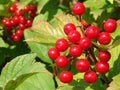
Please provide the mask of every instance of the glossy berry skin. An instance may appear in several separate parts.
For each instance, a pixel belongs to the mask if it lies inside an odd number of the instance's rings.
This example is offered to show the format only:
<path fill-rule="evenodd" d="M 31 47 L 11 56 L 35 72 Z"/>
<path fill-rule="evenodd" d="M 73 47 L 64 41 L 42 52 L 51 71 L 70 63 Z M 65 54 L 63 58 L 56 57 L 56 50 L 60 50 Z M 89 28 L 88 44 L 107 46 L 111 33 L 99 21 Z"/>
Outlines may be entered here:
<path fill-rule="evenodd" d="M 71 72 L 67 71 L 62 71 L 60 74 L 60 81 L 64 83 L 69 83 L 73 80 L 73 76 Z"/>
<path fill-rule="evenodd" d="M 82 54 L 82 50 L 80 46 L 79 46 L 73 45 L 75 46 L 71 46 L 69 52 L 70 55 L 74 57 L 78 57 Z"/>
<path fill-rule="evenodd" d="M 87 22 L 83 19 L 82 18 L 81 23 L 84 27 L 87 27 L 89 25 L 88 22 Z"/>
<path fill-rule="evenodd" d="M 19 19 L 19 23 L 24 24 L 26 24 L 27 19 L 23 16 L 20 16 Z"/>
<path fill-rule="evenodd" d="M 74 4 L 72 8 L 72 12 L 77 15 L 81 16 L 85 11 L 85 7 L 82 3 L 78 2 L 79 3 Z"/>
<path fill-rule="evenodd" d="M 82 49 L 87 50 L 90 48 L 91 44 L 91 42 L 89 38 L 88 37 L 84 37 L 80 39 L 79 44 Z"/>
<path fill-rule="evenodd" d="M 85 72 L 89 70 L 90 66 L 90 64 L 88 60 L 86 59 L 79 59 L 76 63 L 76 69 L 80 72 Z"/>
<path fill-rule="evenodd" d="M 59 51 L 55 48 L 50 48 L 48 51 L 48 56 L 53 60 L 55 60 L 59 55 L 60 57 L 60 55 Z"/>
<path fill-rule="evenodd" d="M 98 28 L 95 26 L 89 26 L 86 30 L 86 35 L 88 38 L 93 39 L 97 38 L 100 32 L 99 28 Z"/>
<path fill-rule="evenodd" d="M 23 10 L 25 12 L 29 12 L 30 10 L 30 6 L 25 6 Z"/>
<path fill-rule="evenodd" d="M 68 58 L 65 56 L 61 56 L 57 57 L 57 59 L 55 61 L 57 67 L 60 68 L 65 68 L 68 64 Z"/>
<path fill-rule="evenodd" d="M 16 7 L 12 6 L 9 8 L 10 13 L 15 13 L 17 9 Z"/>
<path fill-rule="evenodd" d="M 16 24 L 14 20 L 12 19 L 10 20 L 11 26 L 15 26 Z"/>
<path fill-rule="evenodd" d="M 23 14 L 23 10 L 16 10 L 15 15 L 16 16 L 22 16 Z"/>
<path fill-rule="evenodd" d="M 14 16 L 12 20 L 13 20 L 15 24 L 18 24 L 19 22 L 19 16 Z"/>
<path fill-rule="evenodd" d="M 16 35 L 13 35 L 12 40 L 16 42 L 19 42 L 20 41 L 20 37 Z"/>
<path fill-rule="evenodd" d="M 24 30 L 26 28 L 25 25 L 20 23 L 19 25 L 19 29 Z"/>
<path fill-rule="evenodd" d="M 104 30 L 107 32 L 111 33 L 115 31 L 117 26 L 117 24 L 116 20 L 112 19 L 107 19 L 109 20 L 105 21 L 104 26 Z"/>
<path fill-rule="evenodd" d="M 68 41 L 66 39 L 62 38 L 61 38 L 57 40 L 55 46 L 56 44 L 56 48 L 61 52 L 63 52 L 67 50 L 68 48 Z"/>
<path fill-rule="evenodd" d="M 24 33 L 23 34 L 23 30 L 16 30 L 15 34 L 20 37 L 22 37 Z"/>
<path fill-rule="evenodd" d="M 111 35 L 107 32 L 101 32 L 98 37 L 98 41 L 100 44 L 107 45 L 111 42 Z"/>
<path fill-rule="evenodd" d="M 96 71 L 103 74 L 107 73 L 109 69 L 109 64 L 105 62 L 97 62 L 95 66 Z"/>
<path fill-rule="evenodd" d="M 34 21 L 31 20 L 27 20 L 26 22 L 26 26 L 29 27 L 31 27 L 32 26 L 32 22 Z"/>
<path fill-rule="evenodd" d="M 68 40 L 73 43 L 77 43 L 80 39 L 80 33 L 79 32 L 74 30 L 74 31 L 69 32 L 68 36 Z"/>
<path fill-rule="evenodd" d="M 84 81 L 88 83 L 92 83 L 91 84 L 96 82 L 97 78 L 97 76 L 95 72 L 91 71 L 87 71 L 86 73 L 85 71 L 84 77 Z"/>
<path fill-rule="evenodd" d="M 64 30 L 64 31 L 67 36 L 69 32 L 75 30 L 76 30 L 76 28 L 74 24 L 72 23 L 67 23 L 66 25 L 65 23 Z"/>
<path fill-rule="evenodd" d="M 7 20 L 5 23 L 6 28 L 7 27 L 11 27 L 12 25 L 10 21 L 11 20 Z"/>
<path fill-rule="evenodd" d="M 102 62 L 108 62 L 110 60 L 111 56 L 111 55 L 108 51 L 102 50 L 98 53 L 98 59 Z"/>
<path fill-rule="evenodd" d="M 4 26 L 5 25 L 7 20 L 6 18 L 3 18 L 1 22 Z"/>

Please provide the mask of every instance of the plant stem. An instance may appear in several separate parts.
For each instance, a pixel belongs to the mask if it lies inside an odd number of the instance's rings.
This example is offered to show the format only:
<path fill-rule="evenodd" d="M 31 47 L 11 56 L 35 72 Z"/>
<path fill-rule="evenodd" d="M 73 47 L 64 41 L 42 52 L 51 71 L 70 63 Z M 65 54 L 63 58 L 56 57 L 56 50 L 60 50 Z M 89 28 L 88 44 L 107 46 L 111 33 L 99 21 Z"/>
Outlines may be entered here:
<path fill-rule="evenodd" d="M 95 65 L 97 62 L 97 60 L 92 50 L 90 48 L 89 50 L 89 54 L 91 59 L 94 63 Z M 108 86 L 109 82 L 106 76 L 104 75 L 106 74 L 101 74 L 102 77 L 107 86 Z"/>
<path fill-rule="evenodd" d="M 52 66 L 53 74 L 54 72 L 54 77 L 56 77 L 58 72 L 57 69 L 57 67 L 56 66 Z"/>
<path fill-rule="evenodd" d="M 81 16 L 78 16 L 78 21 L 80 22 L 80 26 L 79 26 L 81 30 L 83 36 L 84 38 L 85 34 L 84 28 L 81 22 Z"/>
<path fill-rule="evenodd" d="M 70 71 L 74 60 L 74 57 L 73 56 L 69 58 L 70 64 L 68 71 Z"/>
<path fill-rule="evenodd" d="M 101 74 L 101 76 L 102 76 L 104 81 L 107 86 L 109 86 L 109 82 L 106 76 L 104 75 L 106 74 Z"/>
<path fill-rule="evenodd" d="M 97 60 L 92 50 L 90 49 L 88 50 L 89 54 L 89 55 L 91 59 L 94 63 L 95 65 L 97 62 Z"/>

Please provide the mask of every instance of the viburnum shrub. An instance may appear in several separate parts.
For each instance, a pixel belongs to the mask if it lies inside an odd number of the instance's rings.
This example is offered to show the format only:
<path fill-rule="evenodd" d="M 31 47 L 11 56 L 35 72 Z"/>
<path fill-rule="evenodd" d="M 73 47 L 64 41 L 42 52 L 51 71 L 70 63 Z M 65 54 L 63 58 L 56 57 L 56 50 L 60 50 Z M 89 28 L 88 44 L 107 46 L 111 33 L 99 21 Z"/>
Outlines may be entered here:
<path fill-rule="evenodd" d="M 81 17 L 84 13 L 86 9 L 84 4 L 80 2 L 76 2 L 72 7 L 72 11 L 74 15 L 76 15 L 77 18 L 80 24 L 77 27 L 74 23 L 70 22 L 65 24 L 63 28 L 64 34 L 65 34 L 67 38 L 62 38 L 64 37 L 59 38 L 55 43 L 55 47 L 50 48 L 48 51 L 48 55 L 50 58 L 55 64 L 58 69 L 62 69 L 61 73 L 58 75 L 60 79 L 60 81 L 64 83 L 68 83 L 72 82 L 73 78 L 73 73 L 72 75 L 71 68 L 74 66 L 72 65 L 75 61 L 75 68 L 78 72 L 79 73 L 84 73 L 84 77 L 83 78 L 85 82 L 90 83 L 94 83 L 96 82 L 98 77 L 101 76 L 104 82 L 106 82 L 106 78 L 105 74 L 109 71 L 109 66 L 108 61 L 110 60 L 111 56 L 110 52 L 106 50 L 101 49 L 100 47 L 96 47 L 94 44 L 94 42 L 99 44 L 100 45 L 106 45 L 110 44 L 111 40 L 111 33 L 115 31 L 117 26 L 117 24 L 116 20 L 112 19 L 109 19 L 102 23 L 104 31 L 103 29 L 97 26 L 88 24 L 84 19 L 80 19 L 83 17 Z M 60 54 L 63 52 L 67 52 L 68 54 L 69 55 L 64 55 Z M 95 55 L 95 51 L 99 52 L 98 53 L 97 56 Z M 84 54 L 85 54 L 84 58 L 82 57 L 81 59 L 81 55 Z M 81 31 L 78 30 L 79 27 Z"/>
<path fill-rule="evenodd" d="M 12 6 L 9 7 L 9 13 L 12 14 L 8 17 L 4 17 L 2 20 L 2 23 L 4 27 L 6 32 L 8 32 L 10 36 L 9 36 L 13 41 L 18 42 L 19 42 L 21 38 L 24 34 L 23 33 L 24 29 L 31 27 L 32 25 L 33 20 L 36 15 L 37 8 L 36 6 L 31 4 L 32 5 L 28 5 L 26 6 L 22 9 L 18 9 L 19 2 L 15 2 Z"/>

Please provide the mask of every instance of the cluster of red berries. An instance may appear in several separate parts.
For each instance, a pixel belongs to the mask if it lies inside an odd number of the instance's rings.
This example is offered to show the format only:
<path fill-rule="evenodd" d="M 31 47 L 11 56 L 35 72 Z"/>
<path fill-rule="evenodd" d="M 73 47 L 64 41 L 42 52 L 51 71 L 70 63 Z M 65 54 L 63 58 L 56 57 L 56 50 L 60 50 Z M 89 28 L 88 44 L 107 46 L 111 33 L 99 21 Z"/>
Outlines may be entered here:
<path fill-rule="evenodd" d="M 100 29 L 97 27 L 92 25 L 87 27 L 84 33 L 83 37 L 81 37 L 80 33 L 77 29 L 75 25 L 73 23 L 69 23 L 65 24 L 64 28 L 64 32 L 67 36 L 67 39 L 63 38 L 58 39 L 55 44 L 55 47 L 49 49 L 48 51 L 48 55 L 51 59 L 55 61 L 56 66 L 59 68 L 66 68 L 68 65 L 70 61 L 70 58 L 74 59 L 78 57 L 80 57 L 83 52 L 83 51 L 87 51 L 92 47 L 94 48 L 91 42 L 93 39 L 97 39 L 99 43 L 99 44 L 106 45 L 110 43 L 111 39 L 110 33 L 114 32 L 117 26 L 117 22 L 113 19 L 108 19 L 108 20 L 104 22 L 104 30 L 106 31 L 100 32 Z M 97 62 L 94 62 L 95 66 L 95 70 L 92 70 L 91 67 L 90 63 L 87 57 L 85 58 L 78 59 L 76 63 L 76 70 L 78 70 L 78 72 L 84 73 L 84 81 L 88 83 L 95 83 L 97 79 L 97 75 L 96 72 L 103 74 L 107 73 L 109 69 L 109 66 L 108 61 L 110 60 L 111 56 L 111 55 L 108 51 L 104 50 L 99 50 L 98 57 L 98 58 Z M 71 82 L 73 78 L 73 74 L 69 71 L 62 71 L 60 74 L 60 81 L 64 83 L 69 83 Z M 80 16 L 85 12 L 85 6 L 81 3 L 77 2 L 79 3 L 74 4 L 72 8 L 73 13 Z M 69 49 L 69 56 L 60 55 L 60 52 L 64 52 Z"/>
<path fill-rule="evenodd" d="M 9 13 L 10 11 L 11 15 L 9 18 L 3 18 L 2 20 L 2 24 L 3 24 L 6 31 L 10 33 L 10 37 L 13 41 L 17 42 L 20 41 L 20 40 L 23 35 L 23 31 L 24 29 L 32 26 L 32 22 L 34 18 L 36 15 L 37 7 L 34 5 L 29 5 L 24 7 L 24 9 L 20 9 L 20 11 L 18 8 L 19 2 L 15 2 L 14 5 L 9 8 Z"/>

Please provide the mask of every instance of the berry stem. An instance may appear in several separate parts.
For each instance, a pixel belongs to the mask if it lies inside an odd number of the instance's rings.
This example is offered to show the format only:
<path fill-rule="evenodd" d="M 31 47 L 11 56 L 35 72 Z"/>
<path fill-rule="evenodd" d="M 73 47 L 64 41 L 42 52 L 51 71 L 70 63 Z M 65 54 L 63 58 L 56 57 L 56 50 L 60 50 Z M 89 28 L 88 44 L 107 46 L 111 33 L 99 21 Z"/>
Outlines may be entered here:
<path fill-rule="evenodd" d="M 74 57 L 73 56 L 69 58 L 70 64 L 68 70 L 69 71 L 70 71 L 73 63 Z"/>
<path fill-rule="evenodd" d="M 56 77 L 58 72 L 57 67 L 56 66 L 52 66 L 53 73 L 54 73 L 53 77 Z"/>
<path fill-rule="evenodd" d="M 106 76 L 104 75 L 106 74 L 101 74 L 101 76 L 102 76 L 104 81 L 107 86 L 109 86 L 109 82 Z"/>
<path fill-rule="evenodd" d="M 85 36 L 84 26 L 82 24 L 81 20 L 81 16 L 78 16 L 78 21 L 80 21 L 80 26 L 79 26 L 81 30 L 83 37 Z"/>
<path fill-rule="evenodd" d="M 92 50 L 90 49 L 88 50 L 89 54 L 89 55 L 92 61 L 96 64 L 97 62 L 97 60 Z"/>
<path fill-rule="evenodd" d="M 89 51 L 89 54 L 91 59 L 94 63 L 95 65 L 97 62 L 97 60 L 92 50 L 91 49 L 87 50 Z M 106 76 L 104 75 L 106 74 L 101 74 L 102 77 L 107 86 L 108 86 L 109 82 Z"/>

